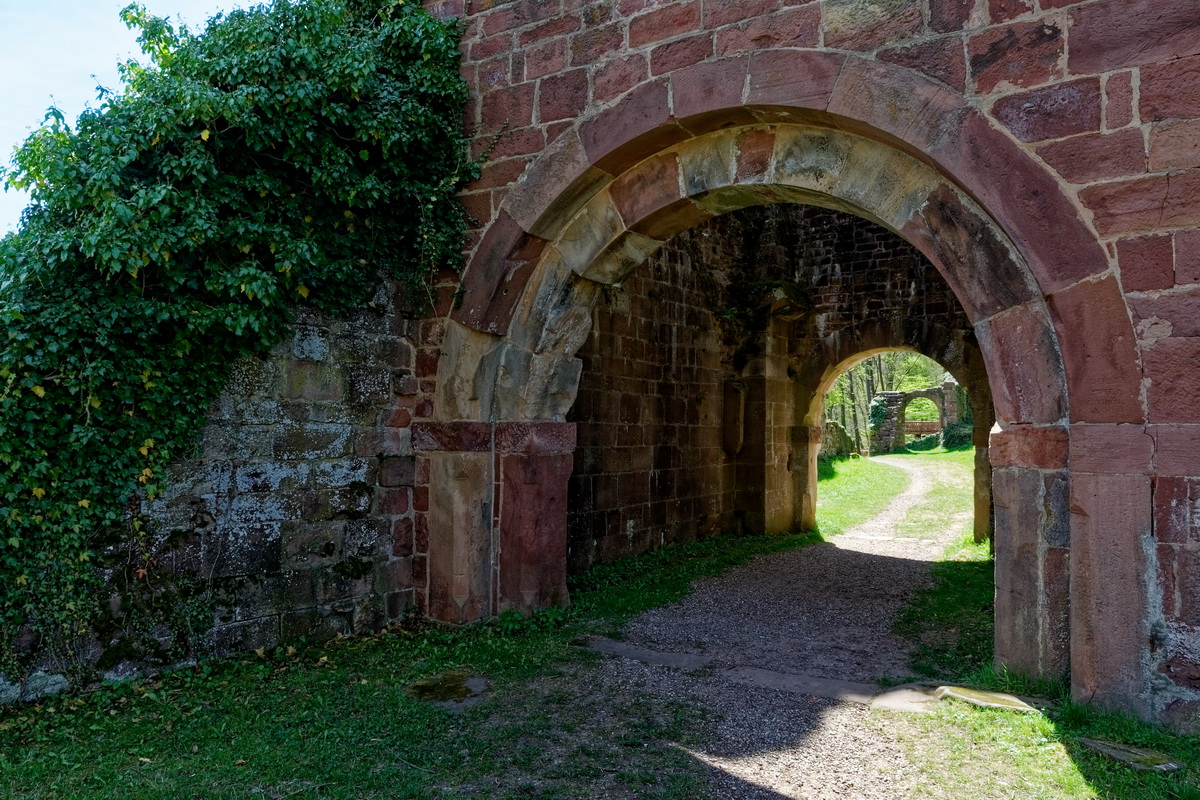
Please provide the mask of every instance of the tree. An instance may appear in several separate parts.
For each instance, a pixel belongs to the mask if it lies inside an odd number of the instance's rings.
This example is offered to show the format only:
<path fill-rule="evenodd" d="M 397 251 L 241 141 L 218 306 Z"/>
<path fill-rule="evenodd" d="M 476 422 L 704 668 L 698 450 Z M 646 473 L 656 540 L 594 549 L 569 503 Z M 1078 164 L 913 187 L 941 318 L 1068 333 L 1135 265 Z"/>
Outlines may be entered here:
<path fill-rule="evenodd" d="M 121 89 L 71 127 L 56 111 L 19 149 L 6 176 L 9 185 L 30 189 L 33 199 L 18 230 L 0 241 L 0 313 L 9 334 L 0 348 L 0 619 L 5 647 L 17 629 L 34 630 L 51 643 L 81 634 L 95 612 L 96 556 L 115 541 L 141 535 L 137 499 L 159 493 L 164 466 L 189 448 L 235 357 L 274 344 L 298 302 L 336 314 L 362 301 L 384 275 L 405 283 L 418 303 L 439 267 L 458 263 L 464 224 L 455 191 L 476 172 L 460 122 L 467 91 L 460 77 L 457 31 L 402 0 L 277 0 L 272 4 L 217 17 L 200 33 L 178 30 L 133 4 L 123 11 L 150 62 L 123 64 Z"/>

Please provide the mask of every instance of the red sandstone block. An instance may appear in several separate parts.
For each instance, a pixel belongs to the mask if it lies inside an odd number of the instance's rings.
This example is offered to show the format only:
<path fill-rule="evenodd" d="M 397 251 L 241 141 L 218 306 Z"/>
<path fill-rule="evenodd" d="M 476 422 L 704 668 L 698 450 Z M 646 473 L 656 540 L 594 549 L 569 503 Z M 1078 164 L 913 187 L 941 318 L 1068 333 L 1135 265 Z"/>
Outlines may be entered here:
<path fill-rule="evenodd" d="M 1200 166 L 1200 120 L 1158 122 L 1151 128 L 1149 145 L 1150 155 L 1150 170 L 1155 171 L 1177 168 L 1188 169 Z"/>
<path fill-rule="evenodd" d="M 394 515 L 404 514 L 409 511 L 411 490 L 407 488 L 390 488 L 379 491 L 379 514 Z"/>
<path fill-rule="evenodd" d="M 1144 587 L 1148 567 L 1140 542 L 1151 530 L 1151 498 L 1149 477 L 1081 474 L 1071 478 L 1072 539 L 1071 548 L 1071 667 L 1073 688 L 1078 699 L 1093 697 L 1106 706 L 1134 710 L 1147 682 L 1142 665 L 1146 648 L 1148 604 Z"/>
<path fill-rule="evenodd" d="M 1004 423 L 1059 423 L 1066 415 L 1068 391 L 1063 385 L 1063 366 L 1057 349 L 1053 330 L 1037 305 L 1027 303 L 1008 310 L 979 323 L 976 328 L 980 343 L 988 355 L 988 367 L 993 383 L 993 400 L 998 420 Z"/>
<path fill-rule="evenodd" d="M 1032 0 L 989 0 L 990 19 L 994 23 L 1000 23 L 1030 12 L 1034 9 Z"/>
<path fill-rule="evenodd" d="M 1166 63 L 1148 65 L 1142 69 L 1139 93 L 1139 105 L 1142 122 L 1147 122 L 1168 119 L 1188 119 L 1200 117 L 1200 57 L 1189 57 Z"/>
<path fill-rule="evenodd" d="M 1155 441 L 1155 461 L 1156 473 L 1160 476 L 1200 476 L 1200 424 L 1161 424 L 1148 427 Z"/>
<path fill-rule="evenodd" d="M 749 68 L 749 60 L 744 57 L 723 59 L 697 64 L 678 71 L 671 76 L 672 97 L 674 114 L 680 120 L 690 118 L 716 108 L 729 108 L 741 105 L 745 78 Z"/>
<path fill-rule="evenodd" d="M 512 35 L 504 34 L 483 39 L 471 44 L 470 49 L 470 61 L 477 63 L 487 59 L 512 53 L 513 47 Z M 470 81 L 470 76 L 464 76 Z"/>
<path fill-rule="evenodd" d="M 576 69 L 546 77 L 540 80 L 538 120 L 542 123 L 557 120 L 574 118 L 580 115 L 587 105 L 589 86 L 587 69 Z"/>
<path fill-rule="evenodd" d="M 845 63 L 845 57 L 835 54 L 819 52 L 781 51 L 768 50 L 750 55 L 750 79 L 747 103 L 751 105 L 776 105 L 825 110 Z"/>
<path fill-rule="evenodd" d="M 1172 175 L 1157 175 L 1144 178 L 1090 186 L 1079 193 L 1081 201 L 1093 211 L 1096 228 L 1104 236 L 1115 236 L 1200 225 L 1200 173 L 1191 171 Z"/>
<path fill-rule="evenodd" d="M 1104 126 L 1111 130 L 1125 127 L 1133 122 L 1133 103 L 1132 72 L 1127 71 L 1106 76 L 1104 83 L 1105 102 L 1104 107 Z"/>
<path fill-rule="evenodd" d="M 1129 296 L 1129 303 L 1136 322 L 1154 319 L 1166 321 L 1171 325 L 1169 335 L 1176 337 L 1191 337 L 1200 336 L 1200 288 L 1163 294 L 1158 294 L 1147 296 Z"/>
<path fill-rule="evenodd" d="M 406 557 L 412 555 L 414 542 L 413 537 L 413 521 L 411 516 L 395 520 L 392 527 L 392 556 L 397 557 Z"/>
<path fill-rule="evenodd" d="M 659 79 L 639 85 L 613 106 L 602 111 L 580 125 L 579 133 L 580 139 L 589 161 L 597 167 L 611 174 L 619 174 L 642 159 L 689 137 L 688 133 L 674 122 L 671 114 L 666 81 Z"/>
<path fill-rule="evenodd" d="M 820 42 L 820 6 L 813 4 L 781 11 L 770 16 L 752 17 L 736 25 L 719 30 L 716 35 L 716 51 L 720 56 L 738 52 L 767 50 L 772 48 L 815 47 Z"/>
<path fill-rule="evenodd" d="M 1200 542 L 1200 479 L 1193 477 L 1177 477 L 1159 476 L 1154 482 L 1154 534 L 1157 541 L 1166 544 L 1183 544 L 1191 541 Z"/>
<path fill-rule="evenodd" d="M 1100 73 L 1121 68 L 1167 61 L 1200 52 L 1200 17 L 1192 0 L 1109 0 L 1083 5 L 1071 11 L 1069 69 L 1074 74 Z"/>
<path fill-rule="evenodd" d="M 575 451 L 577 440 L 577 428 L 575 423 L 546 422 L 526 423 L 499 423 L 496 428 L 496 442 L 495 447 L 498 452 L 545 453 L 570 453 Z"/>
<path fill-rule="evenodd" d="M 705 32 L 696 35 L 654 47 L 650 52 L 651 74 L 656 76 L 700 62 L 711 56 L 713 52 L 713 38 L 711 33 Z"/>
<path fill-rule="evenodd" d="M 507 330 L 513 308 L 544 248 L 545 240 L 527 234 L 507 213 L 501 212 L 489 227 L 474 259 L 469 263 L 465 285 L 467 290 L 453 316 L 456 321 L 486 332 L 503 333 Z"/>
<path fill-rule="evenodd" d="M 703 23 L 705 28 L 713 29 L 755 17 L 766 16 L 780 9 L 780 0 L 740 0 L 736 2 L 727 2 L 723 3 L 713 2 L 706 3 L 704 8 Z"/>
<path fill-rule="evenodd" d="M 1155 422 L 1200 422 L 1200 371 L 1195 368 L 1200 362 L 1200 338 L 1163 338 L 1146 350 L 1144 356 L 1146 377 L 1150 380 L 1147 392 L 1150 421 Z"/>
<path fill-rule="evenodd" d="M 1121 424 L 1117 425 L 1076 424 L 1071 426 L 1070 453 L 1070 466 L 1073 473 L 1092 472 L 1111 474 L 1150 474 L 1154 445 L 1154 440 L 1145 426 Z"/>
<path fill-rule="evenodd" d="M 691 2 L 675 3 L 634 17 L 629 23 L 629 47 L 639 48 L 651 43 L 663 41 L 700 29 L 701 3 L 697 0 Z"/>
<path fill-rule="evenodd" d="M 572 15 L 565 15 L 541 23 L 533 27 L 524 30 L 516 37 L 520 47 L 524 48 L 533 44 L 569 34 L 580 30 L 582 24 L 580 18 Z"/>
<path fill-rule="evenodd" d="M 992 431 L 988 441 L 988 455 L 991 465 L 996 468 L 1013 467 L 1027 467 L 1039 469 L 1064 469 L 1068 463 L 1068 431 L 1062 427 L 1014 425 L 999 431 Z"/>
<path fill-rule="evenodd" d="M 752 183 L 764 180 L 771 166 L 776 138 L 774 131 L 765 129 L 747 130 L 739 135 L 737 142 L 738 151 L 737 164 L 737 183 Z"/>
<path fill-rule="evenodd" d="M 679 175 L 679 162 L 677 154 L 670 152 L 652 158 L 638 165 L 636 169 L 624 174 L 611 185 L 610 193 L 616 206 L 627 226 L 632 227 L 654 212 L 668 207 L 682 199 Z"/>
<path fill-rule="evenodd" d="M 913 44 L 880 51 L 877 55 L 879 59 L 919 71 L 932 78 L 940 81 L 959 91 L 965 88 L 967 67 L 962 38 L 958 36 L 952 36 L 923 41 Z"/>
<path fill-rule="evenodd" d="M 1182 284 L 1200 283 L 1200 230 L 1178 230 L 1174 237 L 1175 263 L 1175 283 Z"/>
<path fill-rule="evenodd" d="M 1122 285 L 1125 291 L 1140 291 L 1169 288 L 1175 284 L 1174 263 L 1172 237 L 1168 235 L 1158 235 L 1119 240 L 1117 244 L 1118 258 Z"/>
<path fill-rule="evenodd" d="M 413 445 L 416 450 L 421 451 L 483 452 L 492 449 L 492 428 L 489 423 L 479 422 L 447 422 L 443 423 L 421 422 L 414 422 L 411 428 Z"/>
<path fill-rule="evenodd" d="M 563 38 L 558 38 L 527 49 L 524 54 L 524 80 L 531 80 L 560 71 L 566 67 L 567 61 L 567 40 Z"/>
<path fill-rule="evenodd" d="M 476 140 L 477 155 L 481 155 L 490 148 L 489 159 L 500 160 L 517 156 L 526 156 L 539 153 L 545 148 L 546 140 L 544 131 L 538 126 L 513 130 L 506 130 L 497 137 Z M 482 218 L 488 219 L 491 211 Z M 543 88 L 543 104 L 546 92 Z"/>
<path fill-rule="evenodd" d="M 1143 421 L 1141 402 L 1141 371 L 1132 328 L 1122 294 L 1114 277 L 1108 276 L 1096 281 L 1087 281 L 1051 295 L 1050 308 L 1058 332 L 1068 379 L 1071 422 L 1088 422 L 1135 423 Z"/>
<path fill-rule="evenodd" d="M 1085 78 L 1000 98 L 992 105 L 992 114 L 1023 142 L 1040 141 L 1100 130 L 1101 104 L 1100 82 L 1098 78 Z"/>
<path fill-rule="evenodd" d="M 975 6 L 975 0 L 929 0 L 930 22 L 930 27 L 933 31 L 943 33 L 960 31 L 965 27 Z"/>
<path fill-rule="evenodd" d="M 599 27 L 587 28 L 571 37 L 569 47 L 572 66 L 584 66 L 624 51 L 625 30 L 620 23 Z"/>
<path fill-rule="evenodd" d="M 480 133 L 494 132 L 506 128 L 522 128 L 531 125 L 533 120 L 534 92 L 535 87 L 533 82 L 528 82 L 486 93 L 481 100 L 481 121 Z"/>
<path fill-rule="evenodd" d="M 1014 24 L 1003 27 L 991 28 L 969 38 L 968 45 L 971 74 L 978 94 L 986 94 L 1000 88 L 1037 86 L 1061 75 L 1060 61 L 1065 45 L 1063 31 L 1052 20 Z"/>
<path fill-rule="evenodd" d="M 507 52 L 482 62 L 478 66 L 474 83 L 474 88 L 481 94 L 492 91 L 500 87 L 511 85 L 511 54 Z"/>
<path fill-rule="evenodd" d="M 600 103 L 606 102 L 622 94 L 648 77 L 648 62 L 645 54 L 638 53 L 621 58 L 617 58 L 601 64 L 596 70 L 593 76 L 593 101 Z"/>
<path fill-rule="evenodd" d="M 1158 576 L 1163 598 L 1163 613 L 1170 622 L 1192 625 L 1200 624 L 1200 552 L 1194 548 L 1168 544 L 1157 547 L 1159 559 Z M 1200 667 L 1194 660 L 1176 656 L 1160 666 L 1159 670 L 1176 682 L 1194 689 L 1200 688 Z"/>
<path fill-rule="evenodd" d="M 875 3 L 864 3 L 857 0 L 826 0 L 823 11 L 824 43 L 826 47 L 856 51 L 869 51 L 888 43 L 911 37 L 920 32 L 923 23 L 920 5 L 906 0 L 891 0 Z"/>
<path fill-rule="evenodd" d="M 1138 175 L 1146 172 L 1147 161 L 1144 146 L 1144 139 L 1140 129 L 1132 128 L 1109 134 L 1086 134 L 1061 140 L 1038 148 L 1038 155 L 1044 159 L 1065 178 L 1072 183 L 1084 183 L 1101 180 Z"/>

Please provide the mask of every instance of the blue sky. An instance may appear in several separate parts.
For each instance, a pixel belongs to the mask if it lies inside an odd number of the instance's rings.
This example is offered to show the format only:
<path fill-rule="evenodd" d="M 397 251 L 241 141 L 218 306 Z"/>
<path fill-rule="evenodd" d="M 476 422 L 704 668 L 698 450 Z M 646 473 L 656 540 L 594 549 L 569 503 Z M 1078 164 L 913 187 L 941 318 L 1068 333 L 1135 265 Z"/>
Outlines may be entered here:
<path fill-rule="evenodd" d="M 135 33 L 126 29 L 118 14 L 132 0 L 0 0 L 0 163 L 9 164 L 13 148 L 41 124 L 47 108 L 54 103 L 72 122 L 88 104 L 95 104 L 97 84 L 114 89 L 118 84 L 116 64 L 139 54 Z M 251 0 L 140 0 L 150 13 L 196 28 L 218 12 L 257 5 Z M 28 197 L 11 190 L 0 192 L 0 236 L 15 228 Z"/>

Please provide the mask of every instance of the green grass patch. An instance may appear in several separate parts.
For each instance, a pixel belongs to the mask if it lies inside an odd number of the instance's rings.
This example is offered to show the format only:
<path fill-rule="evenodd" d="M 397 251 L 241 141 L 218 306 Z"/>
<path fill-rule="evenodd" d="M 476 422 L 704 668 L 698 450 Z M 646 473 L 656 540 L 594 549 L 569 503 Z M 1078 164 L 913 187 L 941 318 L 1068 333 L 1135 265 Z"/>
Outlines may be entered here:
<path fill-rule="evenodd" d="M 943 559 L 932 567 L 930 584 L 917 592 L 910 604 L 898 615 L 894 624 L 894 632 L 913 642 L 914 648 L 910 658 L 910 667 L 918 676 L 958 681 L 992 664 L 994 629 L 994 570 L 987 542 L 976 545 L 969 533 L 947 549 Z"/>
<path fill-rule="evenodd" d="M 704 771 L 677 745 L 693 741 L 706 722 L 699 708 L 648 700 L 636 691 L 590 696 L 586 676 L 592 655 L 569 645 L 581 633 L 613 633 L 629 617 L 686 595 L 694 582 L 756 556 L 820 541 L 818 534 L 718 538 L 675 547 L 596 568 L 572 580 L 573 605 L 524 618 L 509 613 L 487 624 L 456 628 L 423 626 L 252 657 L 214 662 L 92 692 L 8 710 L 0 716 L 0 796 L 16 800 L 128 798 L 264 798 L 586 797 L 614 787 L 638 797 L 695 798 Z M 405 694 L 412 681 L 452 669 L 490 676 L 497 690 L 493 699 L 455 715 Z"/>
<path fill-rule="evenodd" d="M 823 536 L 835 535 L 864 522 L 885 510 L 895 497 L 908 487 L 910 480 L 908 474 L 903 470 L 873 459 L 853 458 L 841 460 L 819 461 L 819 473 L 817 507 L 818 527 Z"/>
<path fill-rule="evenodd" d="M 1106 800 L 1200 800 L 1200 739 L 1173 735 L 1120 715 L 1103 713 L 1063 700 L 1043 714 L 1023 714 L 980 708 L 953 701 L 940 702 L 930 715 L 877 714 L 875 722 L 897 737 L 910 760 L 922 772 L 922 786 L 930 795 L 951 797 L 1072 799 L 1099 798 Z M 1163 752 L 1184 766 L 1181 771 L 1167 775 L 1138 772 L 1086 749 L 1079 742 L 1080 737 L 1107 739 Z"/>

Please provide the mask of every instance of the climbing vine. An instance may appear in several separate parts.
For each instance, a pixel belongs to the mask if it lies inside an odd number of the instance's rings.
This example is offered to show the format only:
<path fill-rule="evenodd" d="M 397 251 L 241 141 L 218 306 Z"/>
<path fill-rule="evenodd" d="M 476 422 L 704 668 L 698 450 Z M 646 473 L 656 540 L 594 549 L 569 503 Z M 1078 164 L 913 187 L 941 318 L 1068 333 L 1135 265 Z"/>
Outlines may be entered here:
<path fill-rule="evenodd" d="M 460 123 L 467 90 L 459 75 L 458 31 L 403 0 L 276 0 L 273 4 L 214 18 L 201 33 L 175 29 L 132 4 L 121 15 L 135 29 L 149 62 L 122 65 L 122 87 L 70 126 L 57 111 L 17 150 L 10 168 L 0 173 L 11 186 L 30 190 L 33 199 L 17 231 L 0 240 L 0 317 L 7 332 L 0 347 L 0 665 L 11 676 L 20 652 L 64 646 L 85 636 L 100 614 L 96 588 L 116 571 L 102 555 L 145 536 L 139 503 L 162 493 L 165 466 L 189 452 L 234 358 L 275 344 L 297 303 L 335 314 L 363 301 L 382 271 L 405 285 L 417 306 L 438 269 L 458 261 L 465 222 L 455 192 L 475 172 Z M 135 563 L 130 580 L 146 577 Z"/>

